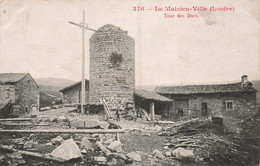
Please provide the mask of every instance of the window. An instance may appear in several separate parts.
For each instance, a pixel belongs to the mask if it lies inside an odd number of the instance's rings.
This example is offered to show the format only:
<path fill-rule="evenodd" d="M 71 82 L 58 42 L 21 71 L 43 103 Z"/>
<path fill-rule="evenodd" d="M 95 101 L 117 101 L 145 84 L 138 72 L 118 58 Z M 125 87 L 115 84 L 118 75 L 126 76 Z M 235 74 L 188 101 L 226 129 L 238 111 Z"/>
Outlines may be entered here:
<path fill-rule="evenodd" d="M 123 60 L 123 58 L 122 54 L 121 54 L 117 52 L 112 52 L 110 56 L 110 62 L 112 63 L 113 67 L 120 67 Z"/>
<path fill-rule="evenodd" d="M 226 110 L 234 110 L 234 106 L 233 101 L 228 101 L 230 100 L 226 101 L 225 100 L 225 104 Z"/>
<path fill-rule="evenodd" d="M 232 109 L 233 107 L 232 106 L 232 102 L 227 102 L 227 107 L 228 109 Z"/>

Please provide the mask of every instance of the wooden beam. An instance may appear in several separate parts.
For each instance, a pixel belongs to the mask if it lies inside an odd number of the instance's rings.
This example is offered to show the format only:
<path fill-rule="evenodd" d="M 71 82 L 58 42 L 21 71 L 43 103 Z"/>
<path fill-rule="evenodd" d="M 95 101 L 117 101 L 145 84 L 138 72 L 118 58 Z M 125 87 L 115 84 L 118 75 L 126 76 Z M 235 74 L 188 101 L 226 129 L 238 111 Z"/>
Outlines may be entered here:
<path fill-rule="evenodd" d="M 31 121 L 31 118 L 9 118 L 5 119 L 0 119 L 0 123 L 2 121 Z"/>
<path fill-rule="evenodd" d="M 175 122 L 171 121 L 154 121 L 154 124 L 175 124 Z"/>
<path fill-rule="evenodd" d="M 116 133 L 116 137 L 117 141 L 120 141 L 120 138 L 119 133 Z"/>
<path fill-rule="evenodd" d="M 0 130 L 0 133 L 74 133 L 91 134 L 97 133 L 101 134 L 110 133 L 124 133 L 124 129 L 104 129 L 106 130 L 98 129 L 79 129 L 75 130 L 69 129 L 40 129 L 36 130 Z"/>
<path fill-rule="evenodd" d="M 10 152 L 17 152 L 22 154 L 23 155 L 34 157 L 39 158 L 45 160 L 47 160 L 59 162 L 65 162 L 65 160 L 59 158 L 55 158 L 55 157 L 49 155 L 45 155 L 38 153 L 26 151 L 14 149 L 6 145 L 0 145 L 0 149 L 3 150 Z"/>
<path fill-rule="evenodd" d="M 170 103 L 169 117 L 171 117 L 171 116 L 176 114 L 175 111 L 174 101 Z"/>
<path fill-rule="evenodd" d="M 150 115 L 151 121 L 154 121 L 155 120 L 155 116 L 154 103 L 153 101 L 150 101 L 149 105 L 150 109 Z"/>
<path fill-rule="evenodd" d="M 144 114 L 149 122 L 150 120 L 151 122 L 151 119 L 147 112 L 143 109 L 141 108 L 139 108 Z"/>

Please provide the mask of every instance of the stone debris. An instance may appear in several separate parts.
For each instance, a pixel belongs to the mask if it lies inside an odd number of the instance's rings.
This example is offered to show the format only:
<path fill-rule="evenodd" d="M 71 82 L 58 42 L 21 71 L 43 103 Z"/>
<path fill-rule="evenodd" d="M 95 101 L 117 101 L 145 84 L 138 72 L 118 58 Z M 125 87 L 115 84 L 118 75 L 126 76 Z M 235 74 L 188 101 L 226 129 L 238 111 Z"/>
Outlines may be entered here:
<path fill-rule="evenodd" d="M 44 107 L 39 109 L 41 110 L 39 111 L 44 111 L 51 110 L 51 107 Z"/>
<path fill-rule="evenodd" d="M 164 159 L 164 155 L 158 150 L 157 149 L 153 151 L 153 154 L 155 158 Z"/>
<path fill-rule="evenodd" d="M 165 156 L 168 157 L 172 156 L 171 155 L 171 153 L 172 152 L 169 151 L 165 152 Z"/>
<path fill-rule="evenodd" d="M 99 134 L 93 134 L 90 136 L 94 138 L 95 137 L 99 137 L 101 135 Z"/>
<path fill-rule="evenodd" d="M 33 146 L 38 144 L 38 142 L 34 142 L 32 139 L 31 141 L 25 142 L 23 146 L 24 149 L 29 149 L 33 147 Z"/>
<path fill-rule="evenodd" d="M 111 144 L 114 140 L 115 139 L 109 139 L 105 141 L 104 144 L 108 144 L 107 145 Z"/>
<path fill-rule="evenodd" d="M 62 105 L 55 105 L 51 108 L 56 109 L 62 108 Z"/>
<path fill-rule="evenodd" d="M 82 120 L 73 119 L 71 120 L 70 121 L 70 127 L 73 128 L 79 129 L 80 128 L 84 128 L 84 121 Z"/>
<path fill-rule="evenodd" d="M 158 125 L 156 125 L 153 127 L 156 132 L 160 132 L 162 129 L 163 128 Z"/>
<path fill-rule="evenodd" d="M 5 156 L 4 155 L 0 155 L 0 161 L 4 160 Z"/>
<path fill-rule="evenodd" d="M 166 150 L 170 148 L 168 146 L 164 146 L 165 151 Z"/>
<path fill-rule="evenodd" d="M 109 125 L 109 123 L 105 122 L 99 122 L 99 126 L 103 129 L 108 129 Z"/>
<path fill-rule="evenodd" d="M 128 159 L 125 154 L 121 153 L 113 152 L 115 153 L 111 153 L 108 157 L 109 158 L 120 158 L 126 161 Z"/>
<path fill-rule="evenodd" d="M 85 121 L 85 126 L 83 126 L 87 129 L 90 129 L 100 127 L 99 125 L 100 125 L 98 120 L 93 120 L 89 121 Z"/>
<path fill-rule="evenodd" d="M 82 149 L 84 150 L 81 150 L 82 155 L 83 154 L 87 154 L 87 153 L 86 149 Z"/>
<path fill-rule="evenodd" d="M 55 157 L 60 158 L 65 160 L 69 160 L 78 158 L 82 157 L 81 151 L 80 150 L 77 145 L 74 141 L 73 139 L 69 139 L 67 140 L 66 140 L 51 153 L 52 156 Z"/>
<path fill-rule="evenodd" d="M 70 134 L 61 134 L 60 136 L 65 140 L 70 138 Z"/>
<path fill-rule="evenodd" d="M 26 163 L 21 154 L 22 153 L 16 152 L 12 152 L 14 153 L 7 153 L 7 158 L 10 162 L 10 165 L 15 166 L 22 165 L 26 164 Z"/>
<path fill-rule="evenodd" d="M 16 138 L 11 140 L 13 141 L 11 142 L 18 143 L 24 142 L 24 138 Z"/>
<path fill-rule="evenodd" d="M 142 159 L 140 155 L 141 154 L 139 154 L 135 152 L 129 152 L 131 153 L 127 153 L 127 157 L 128 157 L 133 160 L 136 161 L 140 162 L 141 160 L 142 162 Z"/>
<path fill-rule="evenodd" d="M 172 151 L 172 155 L 176 157 L 177 159 L 188 162 L 194 161 L 195 157 L 193 151 L 188 149 L 180 148 L 178 148 Z"/>
<path fill-rule="evenodd" d="M 96 144 L 100 149 L 103 153 L 105 153 L 106 156 L 108 156 L 112 153 L 99 141 L 97 141 Z"/>
<path fill-rule="evenodd" d="M 106 163 L 107 161 L 106 157 L 100 156 L 96 157 L 93 157 L 95 158 L 93 159 L 99 163 Z"/>
<path fill-rule="evenodd" d="M 64 141 L 62 137 L 61 136 L 57 136 L 56 138 L 51 139 L 51 143 L 54 145 L 59 145 Z"/>
<path fill-rule="evenodd" d="M 109 124 L 108 129 L 121 129 L 121 126 L 118 125 L 114 123 L 107 121 Z"/>
<path fill-rule="evenodd" d="M 54 145 L 50 142 L 49 142 L 44 145 L 48 146 L 52 146 Z"/>
<path fill-rule="evenodd" d="M 70 124 L 71 129 L 72 128 L 83 129 L 87 129 L 100 128 L 100 122 L 97 120 L 89 120 L 87 121 L 79 119 L 71 119 L 69 120 Z"/>
<path fill-rule="evenodd" d="M 64 116 L 58 116 L 57 119 L 58 122 L 67 122 L 67 118 Z"/>
<path fill-rule="evenodd" d="M 150 134 L 148 133 L 143 133 L 142 136 L 150 136 Z"/>
<path fill-rule="evenodd" d="M 36 139 L 36 135 L 34 134 L 30 134 L 29 137 L 30 140 L 32 140 Z"/>
<path fill-rule="evenodd" d="M 89 141 L 87 137 L 83 137 L 81 141 L 80 147 L 82 148 L 86 148 L 84 149 L 89 150 L 93 148 L 93 146 L 91 142 Z"/>
<path fill-rule="evenodd" d="M 116 166 L 118 162 L 117 161 L 115 158 L 112 158 L 111 160 L 107 162 L 107 165 L 110 166 Z"/>
<path fill-rule="evenodd" d="M 50 116 L 49 119 L 52 123 L 53 122 L 57 121 L 57 118 L 54 116 Z"/>
<path fill-rule="evenodd" d="M 119 141 L 115 141 L 111 143 L 108 147 L 109 150 L 117 152 L 121 152 L 122 150 L 121 142 Z"/>

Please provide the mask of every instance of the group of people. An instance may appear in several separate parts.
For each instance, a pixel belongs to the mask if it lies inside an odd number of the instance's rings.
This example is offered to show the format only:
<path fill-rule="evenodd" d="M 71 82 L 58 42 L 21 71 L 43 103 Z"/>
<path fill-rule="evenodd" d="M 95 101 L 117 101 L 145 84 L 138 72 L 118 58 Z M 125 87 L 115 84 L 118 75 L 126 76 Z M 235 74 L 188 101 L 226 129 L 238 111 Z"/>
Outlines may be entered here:
<path fill-rule="evenodd" d="M 177 114 L 180 118 L 181 117 L 184 115 L 184 112 L 182 108 L 181 107 L 177 109 Z M 187 112 L 188 114 L 189 119 L 191 119 L 192 116 L 192 112 L 190 108 L 189 108 Z"/>
<path fill-rule="evenodd" d="M 38 108 L 37 104 L 32 104 L 30 108 L 29 109 L 26 105 L 25 109 L 25 113 L 28 115 L 29 115 L 34 118 L 37 117 L 38 113 Z M 15 117 L 17 117 L 22 114 L 20 105 L 13 105 L 12 110 L 12 115 Z"/>

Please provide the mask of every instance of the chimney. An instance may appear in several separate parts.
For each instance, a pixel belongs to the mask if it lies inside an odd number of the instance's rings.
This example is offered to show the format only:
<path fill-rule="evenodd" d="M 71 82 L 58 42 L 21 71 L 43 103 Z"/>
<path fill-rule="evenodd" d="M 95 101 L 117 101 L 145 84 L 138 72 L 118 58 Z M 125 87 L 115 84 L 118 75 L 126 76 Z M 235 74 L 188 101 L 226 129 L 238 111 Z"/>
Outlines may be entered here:
<path fill-rule="evenodd" d="M 243 75 L 241 78 L 241 84 L 242 86 L 247 84 L 248 82 L 248 76 L 247 75 Z"/>

